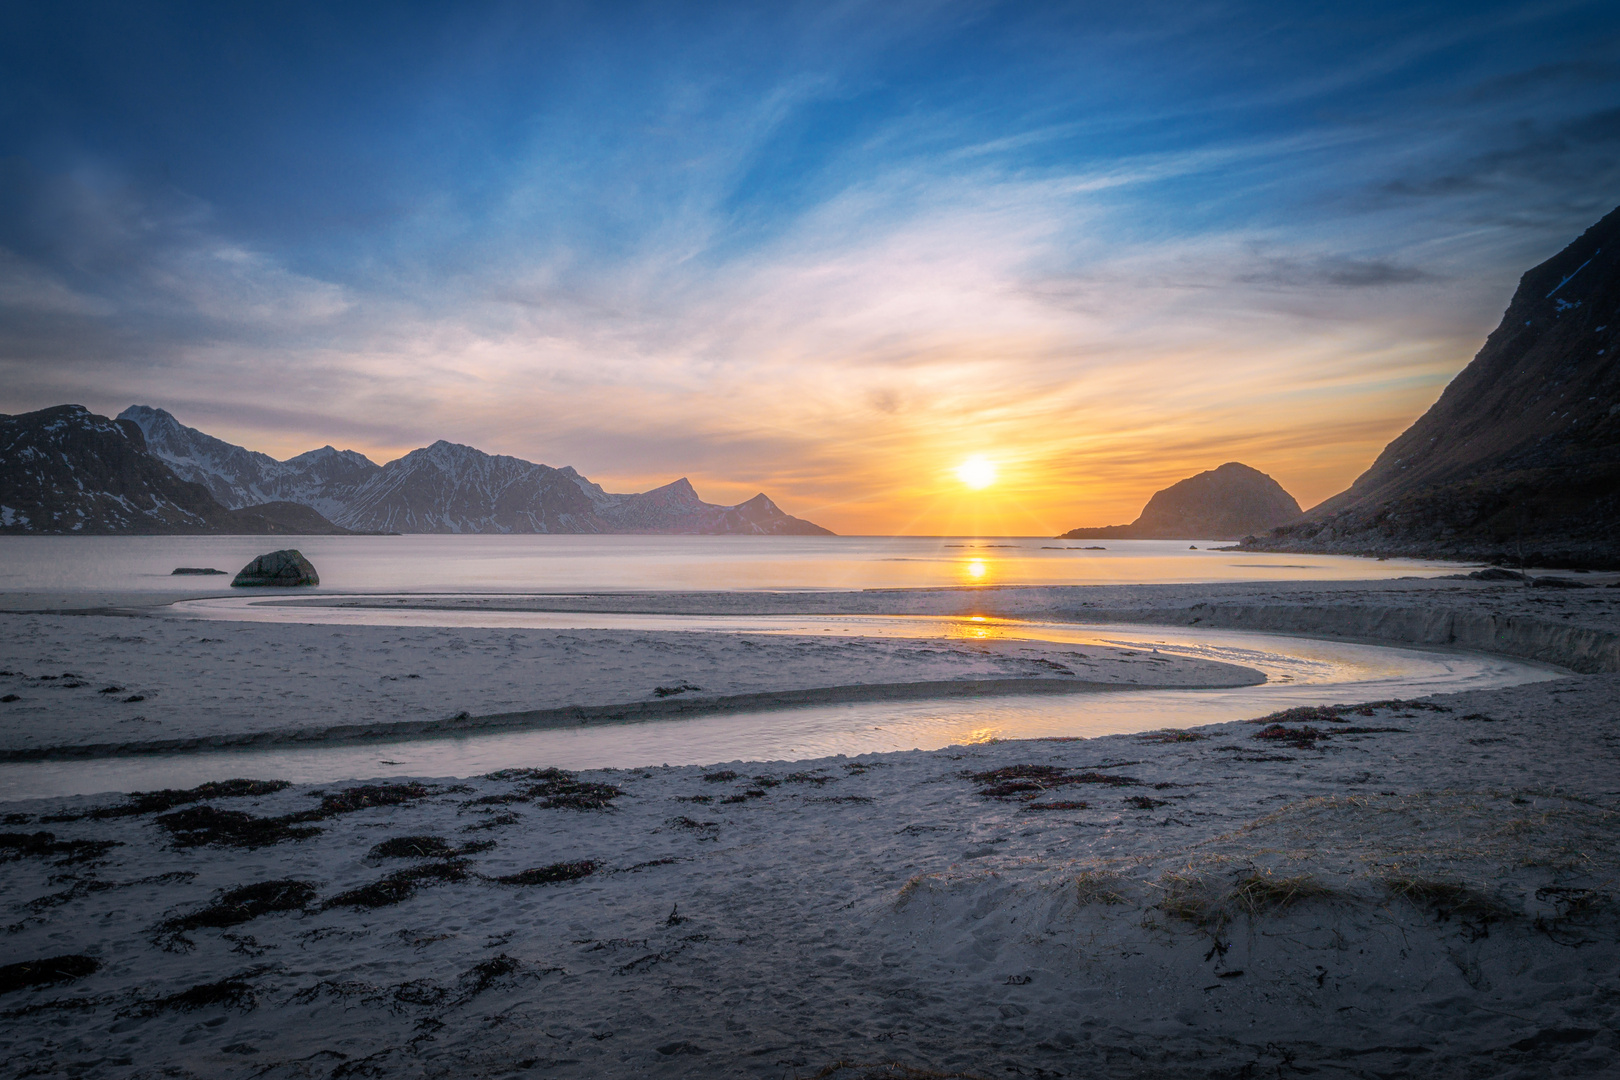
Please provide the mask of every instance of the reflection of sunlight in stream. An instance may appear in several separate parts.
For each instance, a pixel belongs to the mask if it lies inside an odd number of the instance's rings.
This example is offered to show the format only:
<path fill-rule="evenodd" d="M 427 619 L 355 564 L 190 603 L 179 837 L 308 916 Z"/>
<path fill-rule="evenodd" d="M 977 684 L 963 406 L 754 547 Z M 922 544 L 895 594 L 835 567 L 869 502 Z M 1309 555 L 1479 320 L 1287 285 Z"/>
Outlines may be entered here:
<path fill-rule="evenodd" d="M 666 721 L 619 723 L 382 743 L 198 752 L 186 754 L 0 765 L 0 792 L 9 798 L 192 786 L 201 774 L 276 777 L 300 783 L 392 776 L 464 776 L 515 766 L 552 766 L 571 769 L 744 761 L 766 762 L 940 747 L 998 739 L 1094 737 L 1251 718 L 1296 705 L 1346 703 L 1493 688 L 1558 677 L 1553 669 L 1497 656 L 1378 646 L 1269 634 L 1122 624 L 1100 625 L 978 617 L 886 616 L 697 616 L 412 610 L 286 605 L 233 597 L 174 605 L 169 617 L 338 625 L 688 631 L 994 641 L 1032 640 L 1204 658 L 1252 667 L 1268 676 L 1264 685 L 1224 690 L 1150 690 L 815 705 L 748 713 L 713 713 Z"/>

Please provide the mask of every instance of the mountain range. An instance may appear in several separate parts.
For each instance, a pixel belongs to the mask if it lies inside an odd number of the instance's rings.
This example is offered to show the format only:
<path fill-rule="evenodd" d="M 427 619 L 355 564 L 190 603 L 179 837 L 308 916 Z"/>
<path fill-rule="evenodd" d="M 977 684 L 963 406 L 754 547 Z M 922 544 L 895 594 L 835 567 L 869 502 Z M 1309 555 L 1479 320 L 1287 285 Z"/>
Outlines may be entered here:
<path fill-rule="evenodd" d="M 1300 516 L 1242 544 L 1249 549 L 1454 557 L 1545 565 L 1620 566 L 1620 261 L 1620 212 L 1617 208 L 1557 254 L 1524 274 L 1500 323 L 1471 362 L 1450 383 L 1434 405 L 1392 442 L 1349 488 Z"/>
<path fill-rule="evenodd" d="M 1134 523 L 1123 525 L 1072 529 L 1059 539 L 1237 539 L 1296 518 L 1302 512 L 1297 501 L 1270 476 L 1241 463 L 1229 462 L 1215 469 L 1196 474 L 1154 494 Z"/>
<path fill-rule="evenodd" d="M 570 467 L 555 468 L 440 440 L 381 467 L 357 452 L 326 447 L 280 461 L 183 425 L 163 409 L 133 405 L 113 421 L 72 404 L 0 419 L 0 533 L 324 532 L 473 533 L 644 533 L 832 535 L 829 530 L 782 512 L 764 493 L 738 505 L 705 504 L 685 478 L 647 493 L 611 494 Z"/>
<path fill-rule="evenodd" d="M 174 533 L 219 532 L 253 534 L 342 532 L 311 508 L 288 502 L 270 502 L 237 510 L 220 505 L 203 486 L 180 478 L 146 448 L 139 426 L 98 416 L 77 405 L 64 405 L 27 414 L 0 416 L 0 533 Z"/>

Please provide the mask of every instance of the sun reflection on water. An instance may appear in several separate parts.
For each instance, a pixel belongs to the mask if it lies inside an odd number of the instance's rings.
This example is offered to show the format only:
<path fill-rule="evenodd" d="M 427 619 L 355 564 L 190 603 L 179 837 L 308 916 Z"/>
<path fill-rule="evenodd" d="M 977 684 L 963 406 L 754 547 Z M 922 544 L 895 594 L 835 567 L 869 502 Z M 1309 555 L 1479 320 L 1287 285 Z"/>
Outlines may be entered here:
<path fill-rule="evenodd" d="M 945 626 L 945 636 L 949 638 L 981 640 L 998 640 L 1006 637 L 1006 620 L 981 616 L 973 616 L 949 623 Z"/>

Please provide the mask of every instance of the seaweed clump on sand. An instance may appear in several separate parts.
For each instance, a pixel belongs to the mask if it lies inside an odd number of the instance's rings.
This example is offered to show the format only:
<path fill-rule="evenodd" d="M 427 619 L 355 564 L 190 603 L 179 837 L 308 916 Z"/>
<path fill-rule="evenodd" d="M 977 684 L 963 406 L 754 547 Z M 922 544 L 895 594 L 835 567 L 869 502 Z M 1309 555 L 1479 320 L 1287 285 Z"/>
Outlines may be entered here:
<path fill-rule="evenodd" d="M 303 840 L 319 834 L 321 829 L 309 823 L 365 809 L 396 805 L 425 798 L 435 791 L 417 782 L 397 784 L 363 785 L 323 796 L 319 805 L 313 809 L 275 817 L 258 817 L 242 811 L 222 810 L 208 805 L 192 807 L 161 816 L 155 822 L 170 833 L 176 846 L 187 847 L 210 845 L 253 849 L 291 840 Z"/>
<path fill-rule="evenodd" d="M 107 807 L 97 807 L 78 813 L 56 815 L 44 820 L 53 821 L 70 821 L 88 818 L 96 820 L 136 816 L 167 811 L 182 805 L 225 798 L 256 797 L 278 792 L 290 786 L 290 782 L 279 780 L 263 781 L 247 779 L 230 779 L 222 781 L 205 783 L 190 789 L 163 789 L 154 791 L 130 793 L 123 803 Z"/>
<path fill-rule="evenodd" d="M 516 885 L 531 885 L 554 884 L 581 879 L 595 873 L 599 864 L 591 860 L 556 863 L 493 879 L 503 884 Z"/>
<path fill-rule="evenodd" d="M 1303 749 L 1314 749 L 1317 742 L 1330 736 L 1319 729 L 1306 725 L 1296 728 L 1290 728 L 1280 723 L 1275 723 L 1267 726 L 1252 737 L 1258 740 Z"/>
<path fill-rule="evenodd" d="M 495 771 L 484 775 L 483 779 L 502 782 L 534 781 L 572 779 L 572 774 L 560 769 L 549 767 L 545 768 L 512 768 Z"/>
<path fill-rule="evenodd" d="M 458 987 L 461 992 L 459 1000 L 465 1003 L 518 973 L 523 967 L 522 962 L 503 953 L 477 964 L 461 973 L 458 979 Z"/>
<path fill-rule="evenodd" d="M 561 777 L 544 780 L 525 789 L 522 793 L 526 798 L 539 800 L 541 808 L 561 808 L 581 810 L 593 810 L 612 809 L 612 801 L 624 793 L 620 788 L 608 784 L 580 781 L 565 772 Z"/>
<path fill-rule="evenodd" d="M 283 879 L 256 883 L 225 892 L 211 904 L 194 912 L 166 920 L 157 927 L 162 934 L 177 935 L 187 931 L 204 928 L 224 928 L 239 925 L 267 914 L 304 910 L 316 896 L 316 889 L 312 883 L 293 879 Z"/>
<path fill-rule="evenodd" d="M 1144 733 L 1137 737 L 1140 741 L 1153 744 L 1187 743 L 1207 740 L 1210 736 L 1196 732 L 1176 729 L 1165 729 L 1158 731 Z"/>
<path fill-rule="evenodd" d="M 132 1011 L 137 1015 L 152 1016 L 165 1011 L 192 1011 L 214 1006 L 251 1010 L 258 1004 L 255 989 L 243 976 L 234 976 L 212 983 L 199 984 L 174 994 L 142 1002 Z"/>
<path fill-rule="evenodd" d="M 325 795 L 316 809 L 291 816 L 302 820 L 317 820 L 371 808 L 390 806 L 422 799 L 434 794 L 433 790 L 418 782 L 366 785 L 346 789 L 335 794 Z"/>
<path fill-rule="evenodd" d="M 1349 726 L 1330 730 L 1317 729 L 1307 724 L 1293 729 L 1281 723 L 1272 723 L 1253 735 L 1255 739 L 1288 746 L 1298 749 L 1315 749 L 1318 742 L 1328 741 L 1335 736 L 1382 733 L 1403 733 L 1405 729 L 1394 727 Z"/>
<path fill-rule="evenodd" d="M 1099 784 L 1109 786 L 1140 786 L 1142 782 L 1132 777 L 1109 774 L 1096 771 L 1073 772 L 1065 767 L 1038 765 L 1014 765 L 983 772 L 968 774 L 968 778 L 983 786 L 978 794 L 987 798 L 1032 800 L 1042 793 L 1057 787 L 1084 784 Z"/>
<path fill-rule="evenodd" d="M 510 782 L 534 781 L 519 791 L 479 797 L 464 803 L 463 807 L 503 805 L 538 801 L 541 808 L 561 808 L 583 810 L 611 809 L 613 800 L 625 793 L 614 785 L 577 780 L 574 774 L 555 768 L 540 769 L 509 769 L 487 774 L 484 779 Z"/>
<path fill-rule="evenodd" d="M 157 817 L 156 823 L 170 833 L 174 846 L 183 848 L 209 845 L 253 849 L 272 845 L 289 840 L 303 840 L 317 835 L 322 831 L 318 827 L 294 824 L 295 817 L 260 817 L 241 811 L 221 810 L 205 804 Z"/>
<path fill-rule="evenodd" d="M 451 860 L 423 864 L 395 871 L 376 882 L 338 894 L 325 902 L 325 908 L 342 907 L 370 909 L 398 904 L 411 897 L 419 887 L 430 884 L 463 882 L 471 876 L 464 860 Z"/>
<path fill-rule="evenodd" d="M 1298 706 L 1246 721 L 1252 724 L 1306 723 L 1315 722 L 1349 723 L 1351 716 L 1373 717 L 1379 711 L 1414 713 L 1422 711 L 1435 712 L 1452 712 L 1449 707 L 1430 702 L 1398 699 L 1389 699 L 1352 705 Z"/>
<path fill-rule="evenodd" d="M 94 958 L 83 955 L 63 955 L 0 966 L 0 995 L 31 987 L 51 985 L 75 980 L 92 974 L 100 968 L 100 962 Z"/>
<path fill-rule="evenodd" d="M 368 852 L 367 857 L 371 859 L 388 858 L 430 858 L 451 856 L 456 850 L 443 838 L 432 836 L 406 836 L 388 839 L 373 846 Z"/>
<path fill-rule="evenodd" d="M 57 860 L 56 865 L 64 865 L 99 858 L 113 847 L 122 846 L 121 841 L 81 840 L 58 841 L 52 832 L 40 831 L 32 833 L 0 833 L 0 863 L 31 857 L 63 856 Z"/>

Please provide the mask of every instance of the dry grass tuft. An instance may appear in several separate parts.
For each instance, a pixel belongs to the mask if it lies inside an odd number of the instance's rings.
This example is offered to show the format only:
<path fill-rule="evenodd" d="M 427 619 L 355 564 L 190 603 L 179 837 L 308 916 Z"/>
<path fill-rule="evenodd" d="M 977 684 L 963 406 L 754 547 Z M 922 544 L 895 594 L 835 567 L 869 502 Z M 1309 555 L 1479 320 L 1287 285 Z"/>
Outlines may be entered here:
<path fill-rule="evenodd" d="M 1332 898 L 1337 894 L 1310 875 L 1276 876 L 1268 872 L 1254 872 L 1238 880 L 1227 895 L 1230 902 L 1240 910 L 1252 917 L 1271 912 L 1283 910 L 1304 902 Z"/>
<path fill-rule="evenodd" d="M 899 910 L 915 899 L 918 892 L 925 888 L 932 879 L 932 875 L 924 874 L 919 874 L 910 878 L 900 889 L 897 895 L 894 909 Z"/>
<path fill-rule="evenodd" d="M 1078 903 L 1083 906 L 1095 903 L 1107 905 L 1120 905 L 1128 902 L 1124 880 L 1120 875 L 1105 871 L 1084 871 L 1076 876 L 1077 898 Z"/>
<path fill-rule="evenodd" d="M 1190 871 L 1164 874 L 1154 885 L 1162 891 L 1162 898 L 1156 907 L 1167 915 L 1211 934 L 1217 934 L 1239 916 L 1254 918 L 1277 913 L 1307 902 L 1331 899 L 1340 895 L 1310 875 L 1279 876 L 1269 872 L 1252 868 L 1223 889 L 1213 881 Z"/>
<path fill-rule="evenodd" d="M 1189 873 L 1166 873 L 1154 884 L 1164 893 L 1156 907 L 1170 917 L 1190 924 L 1199 929 L 1216 934 L 1230 922 L 1230 914 L 1220 902 L 1204 879 Z"/>

